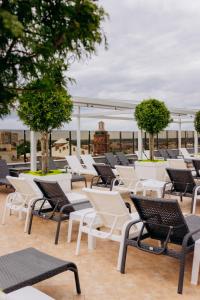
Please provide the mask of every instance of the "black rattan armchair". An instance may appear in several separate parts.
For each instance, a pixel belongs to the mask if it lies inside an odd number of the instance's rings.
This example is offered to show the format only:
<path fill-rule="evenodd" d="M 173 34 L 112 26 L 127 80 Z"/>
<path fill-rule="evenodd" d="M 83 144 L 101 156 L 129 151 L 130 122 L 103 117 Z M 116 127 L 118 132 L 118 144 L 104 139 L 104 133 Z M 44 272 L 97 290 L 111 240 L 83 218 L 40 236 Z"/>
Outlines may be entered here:
<path fill-rule="evenodd" d="M 5 185 L 7 188 L 8 186 L 11 187 L 11 185 L 7 179 L 6 176 L 10 176 L 11 175 L 7 164 L 5 160 L 0 159 L 0 185 Z"/>
<path fill-rule="evenodd" d="M 140 250 L 157 255 L 166 255 L 178 259 L 180 265 L 178 285 L 178 293 L 182 293 L 183 287 L 186 254 L 194 250 L 195 241 L 200 238 L 200 217 L 193 215 L 191 215 L 184 217 L 177 201 L 175 200 L 154 199 L 143 197 L 137 197 L 132 194 L 131 198 L 140 217 L 138 221 L 133 221 L 127 228 L 125 234 L 123 253 L 121 264 L 121 273 L 125 272 L 126 259 L 128 246 L 135 247 Z M 132 226 L 140 222 L 144 223 L 137 238 L 131 239 L 128 237 Z M 152 243 L 150 239 L 155 240 L 160 242 L 160 246 L 155 246 L 155 243 Z M 174 244 L 178 246 L 173 250 L 169 244 Z"/>
<path fill-rule="evenodd" d="M 126 166 L 134 166 L 134 164 L 131 164 L 126 156 L 123 152 L 116 152 L 116 154 L 117 158 L 121 165 Z"/>
<path fill-rule="evenodd" d="M 91 189 L 95 184 L 96 186 L 111 187 L 113 182 L 116 178 L 115 174 L 113 173 L 112 168 L 108 165 L 99 164 L 95 164 L 93 165 L 98 175 L 93 177 L 91 181 Z"/>
<path fill-rule="evenodd" d="M 47 220 L 51 220 L 57 222 L 57 226 L 55 238 L 55 244 L 59 243 L 58 242 L 61 224 L 62 221 L 67 221 L 70 217 L 70 213 L 74 211 L 83 209 L 91 207 L 89 201 L 84 201 L 73 203 L 70 202 L 66 196 L 57 182 L 49 181 L 45 181 L 36 179 L 34 180 L 38 187 L 41 191 L 43 195 L 43 199 L 42 204 L 41 199 L 34 202 L 32 208 L 30 220 L 29 225 L 28 234 L 30 234 L 32 226 L 33 216 L 36 216 Z M 48 208 L 47 206 L 48 203 Z M 39 208 L 38 205 L 39 204 Z"/>
<path fill-rule="evenodd" d="M 163 196 L 164 198 L 165 194 L 169 194 L 173 195 L 180 196 L 180 200 L 182 201 L 183 197 L 188 197 L 192 198 L 191 209 L 191 213 L 195 213 L 196 204 L 197 196 L 200 195 L 200 186 L 195 183 L 192 173 L 192 171 L 188 169 L 178 169 L 166 168 L 166 170 L 170 179 L 170 182 L 166 183 L 163 190 Z"/>
<path fill-rule="evenodd" d="M 110 166 L 111 168 L 115 168 L 115 165 L 120 165 L 120 163 L 117 157 L 115 156 L 114 155 L 112 152 L 108 152 L 110 153 L 105 153 L 105 157 L 107 162 Z"/>

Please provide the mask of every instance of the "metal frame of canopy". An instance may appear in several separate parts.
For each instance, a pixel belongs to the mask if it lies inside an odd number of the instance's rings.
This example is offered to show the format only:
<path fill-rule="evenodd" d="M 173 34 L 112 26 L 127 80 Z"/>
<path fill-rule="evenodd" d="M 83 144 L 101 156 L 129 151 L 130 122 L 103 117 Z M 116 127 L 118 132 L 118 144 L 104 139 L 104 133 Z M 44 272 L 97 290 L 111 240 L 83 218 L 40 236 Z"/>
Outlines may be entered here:
<path fill-rule="evenodd" d="M 81 130 L 81 119 L 93 119 L 126 120 L 130 120 L 134 121 L 133 113 L 134 109 L 139 102 L 134 101 L 120 100 L 103 99 L 80 97 L 73 97 L 74 111 L 72 117 L 77 119 L 77 125 L 76 129 L 77 135 L 77 151 L 80 155 L 81 138 L 80 134 Z M 178 124 L 178 144 L 179 150 L 181 147 L 181 140 L 182 124 L 187 123 L 193 123 L 195 114 L 197 110 L 193 109 L 181 108 L 175 108 L 169 107 L 174 123 Z M 36 170 L 36 134 L 32 131 L 30 135 L 31 145 L 31 170 Z M 138 129 L 138 146 L 139 158 L 142 158 L 142 131 Z M 194 141 L 195 149 L 195 153 L 199 152 L 198 151 L 198 136 L 195 130 Z"/>

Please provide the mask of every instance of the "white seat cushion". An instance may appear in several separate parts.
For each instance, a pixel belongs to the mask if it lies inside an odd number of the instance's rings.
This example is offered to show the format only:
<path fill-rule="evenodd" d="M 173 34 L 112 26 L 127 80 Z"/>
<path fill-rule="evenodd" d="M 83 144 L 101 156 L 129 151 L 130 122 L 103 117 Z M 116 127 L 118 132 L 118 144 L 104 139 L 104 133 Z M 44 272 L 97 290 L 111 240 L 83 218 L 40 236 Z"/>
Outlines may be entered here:
<path fill-rule="evenodd" d="M 74 203 L 82 201 L 86 201 L 87 199 L 86 195 L 80 193 L 76 193 L 72 192 L 74 193 L 66 193 L 66 197 L 68 198 L 71 203 Z"/>
<path fill-rule="evenodd" d="M 8 294 L 7 294 L 5 299 L 10 300 L 45 300 L 55 300 L 54 298 L 50 297 L 47 295 L 36 289 L 32 287 L 28 286 L 28 287 L 23 288 L 15 291 Z"/>

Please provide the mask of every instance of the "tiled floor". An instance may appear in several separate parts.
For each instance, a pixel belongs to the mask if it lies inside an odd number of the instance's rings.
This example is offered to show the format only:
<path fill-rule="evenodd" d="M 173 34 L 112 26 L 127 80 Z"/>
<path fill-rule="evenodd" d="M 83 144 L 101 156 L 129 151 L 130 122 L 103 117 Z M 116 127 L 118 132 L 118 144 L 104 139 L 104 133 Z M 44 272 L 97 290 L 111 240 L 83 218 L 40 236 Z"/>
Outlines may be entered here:
<path fill-rule="evenodd" d="M 116 271 L 116 267 L 119 243 L 108 241 L 97 241 L 97 249 L 91 252 L 87 251 L 87 240 L 85 236 L 81 244 L 81 254 L 75 257 L 75 251 L 77 231 L 78 227 L 76 225 L 73 232 L 73 240 L 71 244 L 66 244 L 67 223 L 62 226 L 60 240 L 57 246 L 53 244 L 56 223 L 34 219 L 32 233 L 30 236 L 23 232 L 24 222 L 13 216 L 7 218 L 6 226 L 0 225 L 0 255 L 4 254 L 28 247 L 34 247 L 49 254 L 53 255 L 66 260 L 70 260 L 76 263 L 79 269 L 82 292 L 81 296 L 76 296 L 73 276 L 70 272 L 62 274 L 36 285 L 37 288 L 49 295 L 58 300 L 135 300 L 154 300 L 189 299 L 200 300 L 200 285 L 194 286 L 190 284 L 192 259 L 192 255 L 189 256 L 187 261 L 183 295 L 176 295 L 177 286 L 178 272 L 179 267 L 178 263 L 175 259 L 161 256 L 150 255 L 132 248 L 128 250 L 128 254 L 126 274 L 123 275 Z M 9 190 L 2 188 L 0 190 L 0 210 L 2 213 L 3 203 Z M 185 212 L 189 212 L 190 202 L 186 199 L 183 204 L 182 207 Z"/>

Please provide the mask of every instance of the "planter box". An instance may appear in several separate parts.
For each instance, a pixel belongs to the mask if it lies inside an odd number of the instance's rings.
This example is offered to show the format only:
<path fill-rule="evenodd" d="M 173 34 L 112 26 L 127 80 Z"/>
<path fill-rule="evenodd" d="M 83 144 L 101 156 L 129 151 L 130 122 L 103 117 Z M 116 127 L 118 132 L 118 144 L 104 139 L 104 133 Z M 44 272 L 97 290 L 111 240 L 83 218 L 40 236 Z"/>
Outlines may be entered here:
<path fill-rule="evenodd" d="M 136 173 L 139 179 L 153 179 L 163 181 L 165 181 L 166 174 L 166 170 L 164 170 L 168 167 L 168 163 L 164 161 L 162 162 L 150 162 L 136 161 L 135 163 L 135 167 Z"/>
<path fill-rule="evenodd" d="M 69 193 L 71 190 L 71 174 L 69 173 L 56 174 L 52 175 L 39 176 L 25 173 L 22 173 L 18 176 L 26 178 L 26 179 L 30 181 L 35 190 L 36 188 L 38 193 L 39 191 L 40 195 L 41 193 L 39 189 L 33 181 L 33 180 L 37 178 L 37 179 L 47 181 L 54 181 L 58 182 L 64 193 Z"/>

